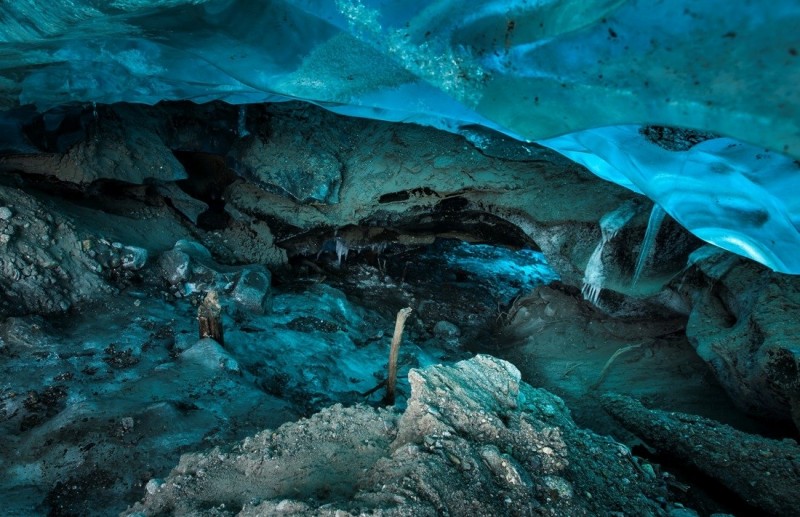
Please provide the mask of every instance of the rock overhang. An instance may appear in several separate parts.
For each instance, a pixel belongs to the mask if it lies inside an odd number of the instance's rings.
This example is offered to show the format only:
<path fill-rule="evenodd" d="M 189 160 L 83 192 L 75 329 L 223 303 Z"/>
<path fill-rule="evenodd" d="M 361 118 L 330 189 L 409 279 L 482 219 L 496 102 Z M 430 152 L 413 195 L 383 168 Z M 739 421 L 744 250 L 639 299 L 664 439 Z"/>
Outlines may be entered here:
<path fill-rule="evenodd" d="M 540 3 L 483 1 L 464 9 L 459 2 L 388 3 L 364 0 L 271 2 L 173 0 L 168 2 L 140 0 L 98 5 L 92 2 L 59 2 L 44 9 L 28 2 L 2 5 L 5 55 L 0 106 L 7 108 L 5 147 L 28 150 L 26 139 L 14 134 L 30 103 L 50 114 L 48 123 L 59 123 L 58 107 L 73 103 L 157 103 L 165 100 L 220 101 L 243 104 L 301 99 L 345 115 L 425 124 L 456 133 L 477 125 L 521 139 L 536 140 L 582 164 L 601 177 L 647 195 L 698 237 L 785 273 L 800 273 L 800 208 L 793 197 L 799 186 L 800 129 L 797 120 L 800 63 L 792 29 L 800 19 L 800 8 L 793 2 L 741 4 L 733 8 L 722 0 L 658 3 L 640 1 Z M 712 132 L 702 142 L 688 138 L 689 146 L 674 146 L 674 133 L 648 130 L 668 125 Z M 247 120 L 243 110 L 239 121 L 228 122 L 232 130 Z M 331 198 L 333 190 L 305 195 Z"/>

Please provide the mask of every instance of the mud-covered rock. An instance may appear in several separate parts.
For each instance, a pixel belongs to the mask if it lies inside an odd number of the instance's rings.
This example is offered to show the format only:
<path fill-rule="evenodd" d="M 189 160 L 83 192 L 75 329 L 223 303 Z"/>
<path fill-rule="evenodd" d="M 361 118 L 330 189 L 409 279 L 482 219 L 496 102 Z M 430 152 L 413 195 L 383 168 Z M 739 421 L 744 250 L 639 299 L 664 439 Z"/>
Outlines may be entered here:
<path fill-rule="evenodd" d="M 121 256 L 121 266 L 126 269 L 133 270 L 141 270 L 145 265 L 148 258 L 148 251 L 143 248 L 135 246 L 122 246 L 120 250 Z"/>
<path fill-rule="evenodd" d="M 190 275 L 190 258 L 188 254 L 178 249 L 172 249 L 161 254 L 158 261 L 158 265 L 163 279 L 169 284 L 174 286 L 186 281 Z"/>
<path fill-rule="evenodd" d="M 53 176 L 62 181 L 87 185 L 99 179 L 109 179 L 139 184 L 152 179 L 172 181 L 186 178 L 186 172 L 165 143 L 158 130 L 158 123 L 143 114 L 139 108 L 123 105 L 100 108 L 95 116 L 83 118 L 84 129 L 71 135 L 73 143 L 67 147 L 49 143 L 65 132 L 74 129 L 68 120 L 63 121 L 63 127 L 56 123 L 53 131 L 44 130 L 41 136 L 41 153 L 35 154 L 0 156 L 0 171 L 11 171 L 20 170 L 30 174 Z"/>
<path fill-rule="evenodd" d="M 231 372 L 239 372 L 240 368 L 238 362 L 217 342 L 210 338 L 206 338 L 198 341 L 192 346 L 180 354 L 180 360 L 195 363 L 211 370 L 223 370 Z"/>
<path fill-rule="evenodd" d="M 166 199 L 168 199 L 172 207 L 194 224 L 197 225 L 199 216 L 209 209 L 208 204 L 198 199 L 191 197 L 174 183 L 163 183 L 156 186 L 157 192 Z"/>
<path fill-rule="evenodd" d="M 285 265 L 287 261 L 286 251 L 277 245 L 269 227 L 265 222 L 256 220 L 242 214 L 238 214 L 238 218 L 223 230 L 206 233 L 204 241 L 216 256 L 228 263 L 239 264 L 262 264 L 270 266 L 278 266 Z"/>
<path fill-rule="evenodd" d="M 232 447 L 185 455 L 166 480 L 149 483 L 143 500 L 128 510 L 127 515 L 214 515 L 220 510 L 239 515 L 337 515 L 348 514 L 395 515 L 524 515 L 529 514 L 592 515 L 613 513 L 667 515 L 669 508 L 663 483 L 643 469 L 622 445 L 577 428 L 559 398 L 520 382 L 519 372 L 512 365 L 485 355 L 450 366 L 436 366 L 411 372 L 412 397 L 404 414 L 360 406 L 346 408 L 336 405 L 300 422 L 285 424 L 275 431 L 267 430 Z"/>
<path fill-rule="evenodd" d="M 440 320 L 435 324 L 433 328 L 433 332 L 435 336 L 441 339 L 453 339 L 458 338 L 461 334 L 460 328 L 454 324 L 448 321 L 444 320 Z"/>
<path fill-rule="evenodd" d="M 692 415 L 654 410 L 649 410 L 636 400 L 624 396 L 608 394 L 602 397 L 602 405 L 615 418 L 652 447 L 720 482 L 724 486 L 740 496 L 744 501 L 768 515 L 782 516 L 795 514 L 800 506 L 800 447 L 794 440 L 773 440 L 742 432 L 712 420 Z"/>

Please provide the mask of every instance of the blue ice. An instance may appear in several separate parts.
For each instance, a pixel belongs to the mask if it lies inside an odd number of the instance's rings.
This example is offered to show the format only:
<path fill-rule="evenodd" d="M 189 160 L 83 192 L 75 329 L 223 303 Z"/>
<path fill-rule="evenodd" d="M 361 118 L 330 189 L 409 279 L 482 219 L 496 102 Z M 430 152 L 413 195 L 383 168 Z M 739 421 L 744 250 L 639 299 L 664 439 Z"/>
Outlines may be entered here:
<path fill-rule="evenodd" d="M 476 123 L 517 138 L 540 142 L 582 163 L 595 174 L 645 194 L 698 237 L 783 272 L 800 273 L 800 249 L 797 166 L 792 160 L 800 156 L 800 59 L 796 30 L 800 23 L 800 4 L 794 0 L 767 2 L 616 0 L 515 1 L 303 0 L 116 0 L 102 3 L 93 0 L 20 0 L 0 3 L 0 106 L 8 109 L 30 103 L 42 110 L 70 103 L 157 102 L 164 100 L 224 101 L 236 104 L 302 99 L 346 115 L 425 124 L 456 132 Z M 724 136 L 671 155 L 637 136 L 638 125 L 655 124 L 706 130 Z"/>
<path fill-rule="evenodd" d="M 519 294 L 526 294 L 537 286 L 559 280 L 559 276 L 547 263 L 542 253 L 529 249 L 516 250 L 484 244 L 472 244 L 465 242 L 459 242 L 452 246 L 446 246 L 445 258 L 452 266 L 470 273 L 491 285 L 495 295 L 506 303 Z"/>

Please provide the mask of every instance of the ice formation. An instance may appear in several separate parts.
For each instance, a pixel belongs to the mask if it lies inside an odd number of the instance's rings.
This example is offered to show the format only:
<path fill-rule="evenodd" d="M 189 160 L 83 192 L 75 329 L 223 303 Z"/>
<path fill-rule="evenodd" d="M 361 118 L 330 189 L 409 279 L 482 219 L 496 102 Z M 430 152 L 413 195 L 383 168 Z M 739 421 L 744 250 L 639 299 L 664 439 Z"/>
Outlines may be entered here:
<path fill-rule="evenodd" d="M 640 278 L 646 264 L 654 248 L 656 238 L 666 213 L 658 204 L 654 204 L 652 209 L 644 239 L 642 243 L 637 261 L 633 278 L 634 286 Z"/>
<path fill-rule="evenodd" d="M 639 208 L 635 203 L 627 202 L 614 210 L 606 214 L 600 219 L 601 239 L 588 261 L 584 274 L 582 289 L 583 296 L 595 305 L 599 303 L 599 297 L 606 279 L 606 275 L 603 260 L 603 252 L 607 243 L 616 236 L 637 213 Z"/>
<path fill-rule="evenodd" d="M 250 135 L 250 133 L 246 127 L 247 119 L 247 115 L 246 106 L 242 105 L 239 109 L 237 131 L 237 133 L 240 138 L 244 138 Z"/>
<path fill-rule="evenodd" d="M 343 257 L 346 260 L 349 253 L 349 248 L 346 242 L 342 238 L 338 237 L 335 240 L 335 250 L 337 258 L 337 265 L 341 266 Z"/>
<path fill-rule="evenodd" d="M 434 248 L 434 252 L 443 252 L 448 262 L 463 271 L 473 274 L 490 283 L 499 297 L 503 298 L 503 304 L 521 294 L 526 294 L 540 284 L 547 284 L 560 279 L 558 274 L 551 269 L 542 253 L 528 249 L 514 250 L 483 244 L 471 244 L 464 242 L 439 242 Z"/>
<path fill-rule="evenodd" d="M 761 262 L 780 272 L 800 273 L 800 207 L 795 197 L 799 184 L 800 131 L 798 124 L 800 58 L 795 29 L 800 23 L 800 4 L 791 0 L 731 3 L 720 0 L 657 2 L 641 0 L 543 1 L 458 1 L 308 0 L 251 2 L 246 0 L 117 0 L 106 3 L 59 0 L 45 4 L 25 0 L 0 4 L 0 40 L 4 47 L 0 78 L 0 105 L 7 110 L 3 124 L 12 127 L 28 120 L 31 104 L 41 111 L 70 103 L 158 102 L 164 100 L 210 101 L 217 98 L 234 104 L 303 99 L 342 114 L 425 124 L 456 132 L 478 124 L 518 138 L 539 141 L 583 164 L 602 177 L 645 193 L 687 228 L 706 241 Z M 691 128 L 724 135 L 685 149 L 666 149 L 641 134 L 646 124 Z M 26 143 L 11 134 L 6 138 L 20 148 Z"/>

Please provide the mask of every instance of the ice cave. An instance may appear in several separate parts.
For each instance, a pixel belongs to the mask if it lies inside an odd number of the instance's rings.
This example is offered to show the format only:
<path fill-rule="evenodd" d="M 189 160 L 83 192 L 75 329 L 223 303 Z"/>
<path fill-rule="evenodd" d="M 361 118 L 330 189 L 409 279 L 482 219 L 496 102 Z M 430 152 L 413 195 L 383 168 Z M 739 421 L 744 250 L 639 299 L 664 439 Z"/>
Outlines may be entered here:
<path fill-rule="evenodd" d="M 665 517 L 800 516 L 800 1 L 785 0 L 6 0 L 0 8 L 0 516 L 661 516 Z"/>

